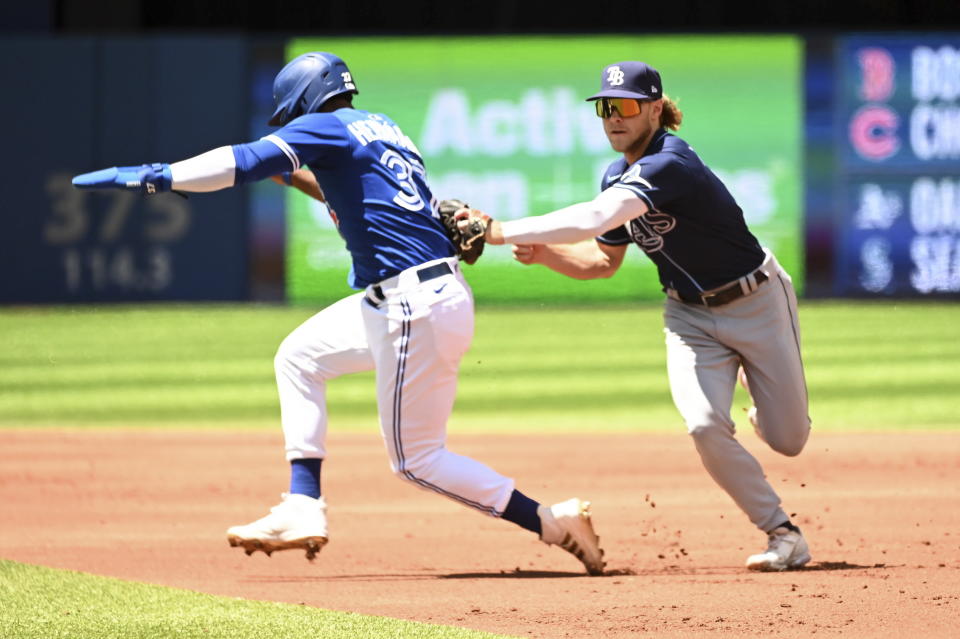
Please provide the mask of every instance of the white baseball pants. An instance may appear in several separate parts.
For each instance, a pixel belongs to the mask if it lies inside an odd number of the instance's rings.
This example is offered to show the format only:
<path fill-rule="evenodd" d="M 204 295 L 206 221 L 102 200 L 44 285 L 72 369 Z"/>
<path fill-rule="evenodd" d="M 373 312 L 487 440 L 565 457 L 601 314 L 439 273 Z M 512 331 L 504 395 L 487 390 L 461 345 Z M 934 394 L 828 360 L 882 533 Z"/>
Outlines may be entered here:
<path fill-rule="evenodd" d="M 759 463 L 736 439 L 731 410 L 738 368 L 743 365 L 757 410 L 758 432 L 771 449 L 793 457 L 801 452 L 809 436 L 808 396 L 801 357 L 797 302 L 791 279 L 770 253 L 762 267 L 769 278 L 752 293 L 725 305 L 711 308 L 667 299 L 664 312 L 668 372 L 673 399 L 685 422 L 708 473 L 733 499 L 757 527 L 766 532 L 789 519 L 780 505 L 780 499 L 766 479 Z"/>
<path fill-rule="evenodd" d="M 419 265 L 380 283 L 377 295 L 371 289 L 340 300 L 307 320 L 283 341 L 274 359 L 287 459 L 324 458 L 327 428 L 326 383 L 341 375 L 375 369 L 380 426 L 392 468 L 400 478 L 494 516 L 501 516 L 514 488 L 514 481 L 474 460 L 446 450 L 446 424 L 455 399 L 459 362 L 472 342 L 474 326 L 473 294 L 461 273 L 455 257 Z M 451 273 L 421 282 L 417 272 L 440 263 L 449 264 Z"/>

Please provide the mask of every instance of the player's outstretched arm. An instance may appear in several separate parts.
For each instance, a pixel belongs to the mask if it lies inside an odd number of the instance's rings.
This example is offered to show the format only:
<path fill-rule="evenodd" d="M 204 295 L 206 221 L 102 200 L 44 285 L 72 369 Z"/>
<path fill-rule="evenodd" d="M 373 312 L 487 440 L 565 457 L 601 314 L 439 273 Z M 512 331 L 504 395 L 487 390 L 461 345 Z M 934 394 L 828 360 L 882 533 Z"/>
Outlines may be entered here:
<path fill-rule="evenodd" d="M 146 195 L 172 190 L 172 176 L 169 164 L 155 163 L 136 166 L 128 166 L 112 167 L 78 175 L 73 178 L 72 182 L 75 187 L 82 189 L 104 189 L 113 188 L 138 191 Z"/>
<path fill-rule="evenodd" d="M 148 195 L 171 190 L 193 192 L 209 192 L 231 187 L 235 184 L 236 163 L 232 147 L 224 146 L 183 161 L 172 164 L 162 163 L 145 164 L 137 166 L 114 167 L 79 175 L 73 178 L 73 185 L 82 189 L 93 189 L 116 188 L 135 191 Z"/>
<path fill-rule="evenodd" d="M 142 192 L 145 196 L 166 191 L 203 192 L 217 191 L 252 181 L 261 180 L 286 171 L 298 171 L 299 159 L 289 147 L 269 139 L 277 136 L 269 136 L 263 139 L 245 144 L 220 147 L 191 158 L 171 164 L 157 163 L 134 166 L 113 167 L 73 177 L 74 186 L 84 189 L 104 189 L 115 188 Z"/>
<path fill-rule="evenodd" d="M 602 192 L 593 200 L 572 205 L 546 214 L 502 222 L 493 220 L 487 227 L 486 241 L 491 244 L 566 244 L 579 242 L 596 237 L 607 231 L 645 214 L 648 209 L 646 202 L 631 191 L 619 188 L 611 188 Z"/>
<path fill-rule="evenodd" d="M 581 280 L 611 277 L 621 266 L 628 245 L 610 246 L 591 239 L 574 244 L 557 244 L 553 245 L 533 244 L 520 244 L 513 247 L 514 258 L 524 264 L 540 264 L 566 276 Z"/>

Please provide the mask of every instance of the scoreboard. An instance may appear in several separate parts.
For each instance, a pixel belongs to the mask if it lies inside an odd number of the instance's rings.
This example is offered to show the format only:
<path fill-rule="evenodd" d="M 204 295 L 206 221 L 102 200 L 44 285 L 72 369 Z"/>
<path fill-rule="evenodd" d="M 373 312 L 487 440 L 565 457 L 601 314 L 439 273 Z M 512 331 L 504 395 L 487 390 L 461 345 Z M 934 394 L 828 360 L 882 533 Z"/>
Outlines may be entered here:
<path fill-rule="evenodd" d="M 836 154 L 839 160 L 835 198 L 838 233 L 834 293 L 841 296 L 909 297 L 914 296 L 952 297 L 960 294 L 960 34 L 937 36 L 859 36 L 839 39 L 836 51 Z"/>

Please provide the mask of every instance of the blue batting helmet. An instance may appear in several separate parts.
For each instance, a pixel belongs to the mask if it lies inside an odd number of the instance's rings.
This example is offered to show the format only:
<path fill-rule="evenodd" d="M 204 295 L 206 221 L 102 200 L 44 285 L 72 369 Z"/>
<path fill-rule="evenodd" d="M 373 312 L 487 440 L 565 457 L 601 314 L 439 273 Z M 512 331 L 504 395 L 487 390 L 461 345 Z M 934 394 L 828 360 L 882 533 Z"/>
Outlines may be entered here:
<path fill-rule="evenodd" d="M 325 52 L 311 52 L 299 56 L 283 67 L 274 80 L 273 95 L 276 108 L 268 124 L 274 126 L 281 126 L 304 114 L 318 111 L 326 101 L 335 96 L 346 93 L 358 93 L 349 70 L 344 61 L 336 55 Z"/>

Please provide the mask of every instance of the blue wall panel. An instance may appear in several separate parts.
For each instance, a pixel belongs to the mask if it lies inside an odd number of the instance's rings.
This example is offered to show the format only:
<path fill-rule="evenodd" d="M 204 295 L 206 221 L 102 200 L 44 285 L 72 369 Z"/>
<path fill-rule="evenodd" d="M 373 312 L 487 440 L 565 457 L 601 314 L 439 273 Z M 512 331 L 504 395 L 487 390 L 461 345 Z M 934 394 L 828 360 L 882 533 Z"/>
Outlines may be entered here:
<path fill-rule="evenodd" d="M 68 39 L 7 39 L 0 42 L 0 78 L 8 98 L 0 102 L 0 117 L 7 124 L 0 182 L 4 195 L 0 212 L 0 303 L 51 303 L 160 300 L 236 300 L 248 297 L 247 269 L 248 255 L 246 195 L 243 189 L 193 195 L 187 200 L 171 193 L 145 198 L 124 191 L 80 192 L 69 184 L 72 175 L 109 166 L 160 161 L 173 162 L 225 144 L 247 141 L 246 43 L 240 38 L 72 38 Z"/>

